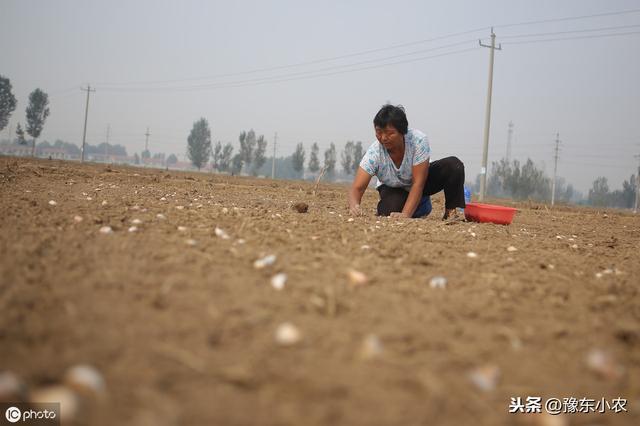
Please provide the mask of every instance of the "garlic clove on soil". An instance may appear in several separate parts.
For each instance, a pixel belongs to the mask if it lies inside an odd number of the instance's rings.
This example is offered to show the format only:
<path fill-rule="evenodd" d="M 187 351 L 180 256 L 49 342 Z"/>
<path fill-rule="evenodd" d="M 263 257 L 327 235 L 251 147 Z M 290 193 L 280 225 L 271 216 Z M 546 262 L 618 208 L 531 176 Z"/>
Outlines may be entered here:
<path fill-rule="evenodd" d="M 224 230 L 218 227 L 216 227 L 214 231 L 216 236 L 222 239 L 229 239 L 230 237 Z"/>
<path fill-rule="evenodd" d="M 365 337 L 362 343 L 360 350 L 360 357 L 365 360 L 370 360 L 378 358 L 383 354 L 383 346 L 378 336 L 374 334 L 370 334 Z"/>
<path fill-rule="evenodd" d="M 446 288 L 447 283 L 447 279 L 443 276 L 435 276 L 431 278 L 430 283 L 429 283 L 431 288 L 442 288 L 442 289 Z"/>
<path fill-rule="evenodd" d="M 624 368 L 619 364 L 617 362 L 611 354 L 600 349 L 593 349 L 587 354 L 586 363 L 588 368 L 599 376 L 612 381 L 620 379 L 624 373 Z"/>
<path fill-rule="evenodd" d="M 275 263 L 276 259 L 277 259 L 276 255 L 272 254 L 256 260 L 253 265 L 257 269 L 262 269 Z"/>
<path fill-rule="evenodd" d="M 500 368 L 495 365 L 485 365 L 472 370 L 469 374 L 469 378 L 473 384 L 481 390 L 485 391 L 489 391 L 493 390 L 496 386 L 499 380 L 500 376 Z"/>
<path fill-rule="evenodd" d="M 112 234 L 113 232 L 112 228 L 109 226 L 104 226 L 100 228 L 99 232 L 103 234 Z"/>
<path fill-rule="evenodd" d="M 64 377 L 64 384 L 81 395 L 93 397 L 98 397 L 104 394 L 106 387 L 104 379 L 98 370 L 92 366 L 88 365 L 76 365 L 67 371 Z"/>
<path fill-rule="evenodd" d="M 365 285 L 368 283 L 368 279 L 366 275 L 363 273 L 354 269 L 348 269 L 347 274 L 350 284 L 354 286 L 360 286 Z"/>
<path fill-rule="evenodd" d="M 26 395 L 26 386 L 22 380 L 15 374 L 9 371 L 0 372 L 0 401 L 23 401 Z"/>
<path fill-rule="evenodd" d="M 72 390 L 65 386 L 59 385 L 54 385 L 36 389 L 30 393 L 29 398 L 31 405 L 37 409 L 39 408 L 39 404 L 46 403 L 60 403 L 60 423 L 65 424 L 73 422 L 78 416 L 80 408 L 80 402 L 78 397 Z"/>
<path fill-rule="evenodd" d="M 277 290 L 281 290 L 284 289 L 287 278 L 288 278 L 286 273 L 278 273 L 272 277 L 270 282 L 271 282 L 272 287 Z"/>
<path fill-rule="evenodd" d="M 300 332 L 298 328 L 294 325 L 288 322 L 286 322 L 279 325 L 276 331 L 275 335 L 275 339 L 277 343 L 283 346 L 290 346 L 295 344 L 299 342 L 302 337 Z"/>

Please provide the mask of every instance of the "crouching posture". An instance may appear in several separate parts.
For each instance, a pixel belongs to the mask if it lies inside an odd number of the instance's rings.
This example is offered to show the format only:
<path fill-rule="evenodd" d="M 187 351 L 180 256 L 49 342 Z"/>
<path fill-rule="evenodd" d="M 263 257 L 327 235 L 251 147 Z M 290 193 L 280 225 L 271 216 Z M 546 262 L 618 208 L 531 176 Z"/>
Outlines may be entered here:
<path fill-rule="evenodd" d="M 457 157 L 448 157 L 430 163 L 430 147 L 426 135 L 417 129 L 408 129 L 408 122 L 404 109 L 400 106 L 384 105 L 376 115 L 373 122 L 377 141 L 370 145 L 361 161 L 348 196 L 349 208 L 352 215 L 362 215 L 360 203 L 372 177 L 377 176 L 377 187 L 380 197 L 376 213 L 381 216 L 393 216 L 411 218 L 423 217 L 431 212 L 431 195 L 444 191 L 445 201 L 444 220 L 456 212 L 456 207 L 465 208 L 464 189 L 464 165 Z"/>

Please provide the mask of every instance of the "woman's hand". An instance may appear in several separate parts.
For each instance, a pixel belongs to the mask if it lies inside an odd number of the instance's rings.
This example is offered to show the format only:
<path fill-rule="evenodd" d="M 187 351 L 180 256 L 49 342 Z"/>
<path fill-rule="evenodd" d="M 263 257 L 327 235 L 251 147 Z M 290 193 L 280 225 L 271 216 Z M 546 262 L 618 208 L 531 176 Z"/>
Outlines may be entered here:
<path fill-rule="evenodd" d="M 350 207 L 350 214 L 353 216 L 362 216 L 363 214 L 359 204 L 355 204 L 351 206 Z"/>
<path fill-rule="evenodd" d="M 395 218 L 410 218 L 405 213 L 401 212 L 391 212 L 390 215 L 390 217 Z"/>
<path fill-rule="evenodd" d="M 363 214 L 360 208 L 360 203 L 362 199 L 364 193 L 371 179 L 371 177 L 366 171 L 359 167 L 354 180 L 348 194 L 348 202 L 350 214 L 355 216 L 359 216 L 363 215 Z"/>

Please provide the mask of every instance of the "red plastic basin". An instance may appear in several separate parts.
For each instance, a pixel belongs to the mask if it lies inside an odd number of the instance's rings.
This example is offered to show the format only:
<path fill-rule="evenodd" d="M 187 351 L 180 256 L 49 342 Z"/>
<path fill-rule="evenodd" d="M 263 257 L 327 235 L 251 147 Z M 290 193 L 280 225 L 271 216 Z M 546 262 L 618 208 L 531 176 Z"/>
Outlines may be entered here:
<path fill-rule="evenodd" d="M 465 218 L 470 221 L 481 222 L 487 222 L 507 225 L 511 223 L 515 214 L 518 209 L 496 205 L 477 203 L 466 203 L 466 206 L 464 210 Z"/>

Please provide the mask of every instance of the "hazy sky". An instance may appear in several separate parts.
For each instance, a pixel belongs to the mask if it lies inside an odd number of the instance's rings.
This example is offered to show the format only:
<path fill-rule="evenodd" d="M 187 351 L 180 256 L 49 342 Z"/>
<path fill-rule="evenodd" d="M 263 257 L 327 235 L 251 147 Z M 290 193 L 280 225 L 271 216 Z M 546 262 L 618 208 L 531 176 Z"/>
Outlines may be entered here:
<path fill-rule="evenodd" d="M 144 132 L 150 127 L 150 151 L 183 155 L 191 126 L 200 116 L 209 119 L 214 140 L 237 143 L 238 133 L 251 128 L 267 137 L 271 153 L 274 132 L 278 131 L 278 155 L 290 154 L 298 141 L 308 147 L 317 141 L 323 151 L 333 140 L 340 149 L 347 140 L 375 141 L 371 120 L 381 105 L 388 101 L 405 106 L 411 127 L 423 130 L 430 138 L 434 159 L 455 154 L 465 162 L 469 181 L 480 171 L 488 72 L 489 49 L 478 46 L 478 37 L 488 44 L 489 26 L 493 26 L 503 50 L 496 52 L 489 161 L 505 156 L 508 121 L 514 121 L 512 157 L 523 160 L 530 156 L 551 175 L 555 134 L 560 131 L 561 147 L 558 174 L 585 192 L 597 175 L 607 176 L 613 189 L 637 170 L 640 135 L 640 0 L 379 1 L 88 1 L 0 0 L 0 74 L 10 78 L 19 104 L 9 123 L 13 132 L 18 121 L 24 123 L 28 94 L 38 86 L 50 94 L 51 114 L 40 139 L 81 142 L 85 102 L 81 86 L 97 87 L 91 97 L 87 139 L 92 145 L 105 141 L 107 124 L 111 126 L 110 142 L 124 144 L 130 153 L 144 149 Z M 521 25 L 511 24 L 634 10 L 630 13 Z M 1 132 L 0 138 L 9 137 L 9 128 Z"/>

